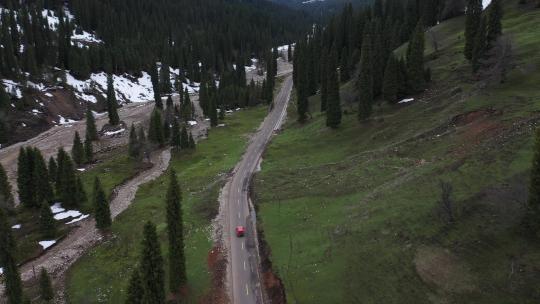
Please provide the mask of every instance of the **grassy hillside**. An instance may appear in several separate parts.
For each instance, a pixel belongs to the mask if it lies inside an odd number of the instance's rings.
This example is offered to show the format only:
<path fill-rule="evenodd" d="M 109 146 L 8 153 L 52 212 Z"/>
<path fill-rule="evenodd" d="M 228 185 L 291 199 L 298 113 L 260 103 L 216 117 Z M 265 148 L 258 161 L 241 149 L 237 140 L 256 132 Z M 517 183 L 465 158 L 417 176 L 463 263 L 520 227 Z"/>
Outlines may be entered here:
<path fill-rule="evenodd" d="M 314 110 L 314 118 L 304 125 L 298 125 L 292 108 L 285 130 L 275 138 L 264 158 L 262 169 L 253 183 L 263 232 L 271 248 L 274 267 L 284 282 L 289 303 L 540 303 L 540 246 L 537 241 L 527 238 L 520 228 L 525 208 L 534 131 L 540 118 L 540 10 L 519 8 L 516 1 L 505 1 L 504 31 L 513 39 L 516 68 L 511 71 L 505 84 L 485 85 L 474 80 L 462 55 L 464 18 L 449 20 L 433 29 L 440 41 L 439 55 L 430 46 L 426 53 L 434 81 L 428 91 L 411 103 L 393 106 L 379 104 L 370 122 L 359 123 L 354 113 L 346 114 L 339 130 L 325 128 L 325 117 Z M 452 184 L 456 223 L 448 224 L 439 217 L 440 180 Z M 316 96 L 312 101 L 311 109 L 319 109 Z M 350 85 L 342 89 L 347 96 Z M 345 105 L 347 109 L 356 109 L 354 105 Z"/>
<path fill-rule="evenodd" d="M 259 125 L 266 113 L 266 108 L 259 107 L 237 112 L 225 120 L 226 127 L 211 130 L 209 139 L 201 142 L 194 153 L 174 155 L 169 168 L 174 168 L 178 175 L 183 194 L 184 227 L 189 288 L 189 303 L 198 303 L 198 299 L 210 290 L 210 276 L 207 264 L 208 255 L 212 245 L 210 222 L 218 211 L 217 198 L 220 190 L 225 181 L 226 173 L 232 169 L 243 153 L 248 139 L 247 135 L 255 130 Z M 70 270 L 67 283 L 69 303 L 123 303 L 129 277 L 139 260 L 143 223 L 150 220 L 156 224 L 162 247 L 163 257 L 167 256 L 167 243 L 165 209 L 165 198 L 168 181 L 168 173 L 156 180 L 144 185 L 140 188 L 132 205 L 114 221 L 112 228 L 114 237 L 91 251 L 74 265 Z"/>

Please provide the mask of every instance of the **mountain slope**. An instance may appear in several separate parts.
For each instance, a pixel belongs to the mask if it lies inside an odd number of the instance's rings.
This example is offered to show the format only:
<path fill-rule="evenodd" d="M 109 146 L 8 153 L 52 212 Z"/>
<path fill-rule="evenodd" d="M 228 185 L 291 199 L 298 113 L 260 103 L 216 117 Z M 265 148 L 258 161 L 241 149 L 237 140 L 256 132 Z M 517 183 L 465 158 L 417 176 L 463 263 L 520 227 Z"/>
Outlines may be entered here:
<path fill-rule="evenodd" d="M 471 76 L 470 65 L 462 58 L 464 18 L 451 19 L 433 28 L 441 51 L 436 55 L 428 40 L 427 64 L 432 70 L 433 82 L 428 90 L 413 101 L 396 105 L 379 104 L 371 121 L 359 124 L 355 115 L 357 104 L 346 102 L 343 124 L 337 131 L 325 128 L 325 116 L 315 110 L 312 119 L 305 125 L 296 124 L 294 109 L 290 114 L 291 121 L 270 147 L 254 184 L 254 195 L 258 206 L 261 228 L 271 249 L 274 269 L 284 282 L 289 303 L 536 303 L 540 298 L 537 287 L 540 282 L 540 246 L 523 233 L 522 224 L 527 196 L 528 178 L 533 150 L 533 133 L 540 120 L 539 80 L 540 10 L 518 5 L 518 1 L 505 1 L 504 31 L 514 42 L 514 67 L 503 85 L 479 82 Z M 450 226 L 440 217 L 441 181 L 451 184 L 456 222 Z M 352 84 L 342 87 L 342 97 L 351 96 Z M 310 109 L 319 109 L 318 96 L 311 99 Z"/>

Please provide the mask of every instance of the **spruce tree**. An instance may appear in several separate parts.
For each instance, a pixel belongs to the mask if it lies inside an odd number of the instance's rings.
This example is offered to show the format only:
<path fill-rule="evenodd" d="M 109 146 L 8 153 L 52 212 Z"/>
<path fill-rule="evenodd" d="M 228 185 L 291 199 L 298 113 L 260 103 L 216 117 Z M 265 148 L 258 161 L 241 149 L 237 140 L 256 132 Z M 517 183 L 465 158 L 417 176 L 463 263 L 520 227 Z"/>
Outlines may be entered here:
<path fill-rule="evenodd" d="M 144 227 L 142 245 L 142 250 L 140 266 L 143 293 L 142 302 L 144 303 L 161 304 L 165 303 L 165 287 L 163 261 L 160 246 L 157 235 L 155 226 L 152 222 L 147 222 Z"/>
<path fill-rule="evenodd" d="M 171 146 L 176 149 L 179 150 L 181 147 L 181 133 L 179 124 L 177 120 L 178 119 L 173 119 L 172 133 L 171 140 Z"/>
<path fill-rule="evenodd" d="M 40 231 L 43 238 L 49 240 L 55 239 L 57 233 L 55 220 L 52 212 L 48 203 L 44 202 L 41 205 L 39 220 Z"/>
<path fill-rule="evenodd" d="M 164 119 L 163 122 L 163 134 L 165 141 L 166 142 L 170 140 L 171 132 L 171 127 L 167 119 Z"/>
<path fill-rule="evenodd" d="M 39 282 L 40 290 L 40 296 L 42 300 L 48 303 L 54 299 L 54 292 L 50 278 L 45 268 L 42 268 L 40 274 Z"/>
<path fill-rule="evenodd" d="M 386 66 L 384 75 L 383 88 L 383 96 L 386 101 L 390 103 L 393 103 L 397 101 L 398 87 L 398 83 L 399 75 L 398 77 L 399 70 L 398 61 L 392 53 L 388 59 Z"/>
<path fill-rule="evenodd" d="M 87 108 L 86 115 L 86 138 L 90 139 L 91 141 L 95 141 L 99 139 L 99 138 L 96 125 L 94 116 L 90 108 Z"/>
<path fill-rule="evenodd" d="M 22 285 L 18 268 L 15 257 L 16 251 L 17 250 L 15 241 L 12 235 L 12 232 L 7 218 L 2 209 L 0 209 L 0 263 L 3 267 L 4 275 L 5 296 L 8 304 L 20 304 L 23 300 L 23 294 Z"/>
<path fill-rule="evenodd" d="M 127 290 L 127 297 L 125 303 L 126 304 L 142 304 L 143 302 L 143 289 L 142 282 L 139 269 L 135 268 L 137 269 L 134 269 L 130 278 L 129 283 Z"/>
<path fill-rule="evenodd" d="M 3 166 L 0 163 L 0 209 L 9 210 L 11 210 L 14 206 L 13 204 L 14 202 L 12 194 L 12 188 L 8 180 L 6 172 Z"/>
<path fill-rule="evenodd" d="M 465 36 L 465 45 L 464 54 L 466 59 L 472 60 L 472 56 L 475 43 L 475 39 L 482 16 L 483 7 L 482 4 L 482 0 L 468 0 L 467 3 L 466 15 Z"/>
<path fill-rule="evenodd" d="M 192 133 L 190 131 L 189 138 L 189 147 L 190 149 L 194 149 L 196 148 L 196 144 Z"/>
<path fill-rule="evenodd" d="M 149 129 L 148 134 L 148 138 L 151 143 L 158 145 L 161 147 L 164 145 L 165 141 L 163 130 L 163 126 L 161 114 L 159 110 L 158 109 L 154 109 L 154 110 L 151 117 Z"/>
<path fill-rule="evenodd" d="M 181 144 L 181 149 L 188 149 L 189 147 L 189 139 L 187 130 L 185 126 L 183 126 L 181 130 L 181 134 L 180 138 L 181 140 L 180 146 Z"/>
<path fill-rule="evenodd" d="M 34 157 L 34 164 L 33 183 L 35 187 L 34 191 L 35 197 L 36 202 L 49 202 L 53 200 L 54 195 L 52 186 L 50 180 L 48 169 L 44 159 L 40 151 L 36 148 L 33 153 Z"/>
<path fill-rule="evenodd" d="M 19 153 L 18 162 L 18 174 L 17 181 L 19 197 L 20 200 L 23 205 L 28 208 L 36 208 L 40 205 L 36 201 L 35 193 L 36 185 L 35 187 L 34 170 L 34 163 L 33 148 L 21 148 Z"/>
<path fill-rule="evenodd" d="M 138 158 L 140 155 L 140 144 L 138 138 L 136 129 L 133 123 L 131 126 L 129 138 L 128 149 L 128 153 L 131 158 Z"/>
<path fill-rule="evenodd" d="M 211 124 L 212 127 L 216 127 L 218 124 L 217 102 L 215 96 L 211 96 L 210 101 L 210 114 L 209 116 Z"/>
<path fill-rule="evenodd" d="M 79 205 L 81 206 L 86 205 L 86 204 L 88 200 L 86 191 L 82 182 L 82 180 L 80 176 L 77 176 L 76 179 L 76 199 Z"/>
<path fill-rule="evenodd" d="M 77 179 L 73 162 L 69 156 L 64 152 L 63 156 L 57 158 L 62 159 L 62 163 L 59 167 L 58 177 L 57 182 L 57 195 L 62 203 L 64 203 L 64 206 L 68 208 L 77 208 L 79 204 L 78 198 L 77 183 Z"/>
<path fill-rule="evenodd" d="M 84 164 L 85 156 L 85 150 L 79 134 L 76 130 L 73 142 L 72 151 L 71 150 L 72 158 L 73 160 L 78 167 L 80 167 Z"/>
<path fill-rule="evenodd" d="M 181 207 L 182 194 L 176 177 L 176 173 L 173 169 L 170 174 L 169 184 L 166 197 L 167 230 L 168 231 L 169 249 L 169 287 L 171 292 L 177 292 L 186 282 L 186 274 L 184 250 L 183 225 L 183 215 Z"/>
<path fill-rule="evenodd" d="M 342 116 L 341 103 L 339 89 L 339 81 L 338 77 L 336 60 L 333 55 L 329 60 L 326 73 L 327 75 L 327 81 L 328 105 L 326 113 L 327 118 L 326 125 L 331 128 L 337 128 L 341 123 Z"/>
<path fill-rule="evenodd" d="M 116 95 L 114 87 L 114 82 L 112 74 L 109 74 L 107 78 L 107 108 L 109 116 L 109 124 L 114 126 L 119 125 L 120 121 L 117 110 L 118 108 L 118 104 L 117 102 Z"/>
<path fill-rule="evenodd" d="M 360 72 L 358 80 L 359 102 L 359 107 L 358 118 L 362 121 L 367 119 L 371 116 L 372 110 L 373 98 L 373 90 L 372 57 L 371 35 L 367 31 L 363 39 L 361 56 L 360 65 Z"/>
<path fill-rule="evenodd" d="M 96 224 L 96 228 L 103 231 L 109 229 L 112 223 L 111 215 L 110 210 L 109 203 L 103 190 L 100 182 L 97 176 L 94 181 L 94 192 L 93 196 L 94 202 L 94 209 Z"/>
<path fill-rule="evenodd" d="M 321 57 L 321 61 L 320 65 L 321 73 L 320 79 L 321 83 L 320 93 L 321 103 L 321 112 L 325 112 L 327 108 L 328 98 L 328 83 L 327 79 L 328 75 L 327 76 L 328 66 L 327 68 L 329 56 L 327 54 L 323 53 Z M 331 56 L 335 56 L 334 52 Z"/>
<path fill-rule="evenodd" d="M 424 27 L 421 20 L 419 21 L 413 34 L 410 40 L 407 52 L 407 71 L 409 86 L 414 93 L 418 93 L 423 91 L 425 87 L 424 53 L 425 45 L 424 31 Z"/>
<path fill-rule="evenodd" d="M 51 156 L 49 159 L 48 168 L 49 174 L 49 178 L 52 184 L 55 185 L 56 181 L 57 174 L 58 170 L 58 166 L 56 161 L 54 157 Z"/>
<path fill-rule="evenodd" d="M 489 6 L 488 14 L 487 27 L 487 42 L 489 46 L 493 46 L 495 42 L 502 34 L 502 24 L 503 12 L 502 5 L 500 0 L 492 0 Z"/>
<path fill-rule="evenodd" d="M 482 17 L 477 34 L 475 39 L 475 43 L 473 51 L 472 60 L 472 69 L 475 74 L 480 69 L 488 46 L 486 33 L 487 29 L 487 22 L 486 17 Z"/>
<path fill-rule="evenodd" d="M 86 138 L 84 144 L 85 157 L 85 161 L 86 163 L 90 163 L 92 162 L 94 158 L 93 145 L 92 141 L 90 138 Z"/>
<path fill-rule="evenodd" d="M 150 69 L 150 74 L 152 82 L 154 95 L 155 106 L 160 109 L 164 108 L 163 107 L 163 103 L 162 102 L 160 89 L 159 78 L 157 68 L 153 63 Z"/>

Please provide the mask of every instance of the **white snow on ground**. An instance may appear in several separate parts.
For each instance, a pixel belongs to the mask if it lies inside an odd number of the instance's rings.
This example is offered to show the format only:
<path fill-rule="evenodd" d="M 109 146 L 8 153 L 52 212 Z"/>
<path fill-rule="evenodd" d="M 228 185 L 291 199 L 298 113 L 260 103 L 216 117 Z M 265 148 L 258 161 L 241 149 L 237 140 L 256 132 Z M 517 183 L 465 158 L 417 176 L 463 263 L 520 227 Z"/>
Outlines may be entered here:
<path fill-rule="evenodd" d="M 47 249 L 56 243 L 56 241 L 55 240 L 52 240 L 48 241 L 40 241 L 39 243 L 43 248 L 43 250 L 46 250 Z"/>
<path fill-rule="evenodd" d="M 76 30 L 73 30 L 73 33 L 71 38 L 73 41 L 91 43 L 102 43 L 103 41 L 97 38 L 95 35 L 85 31 L 84 32 L 83 30 L 81 34 L 77 34 Z"/>
<path fill-rule="evenodd" d="M 114 135 L 123 133 L 125 130 L 126 129 L 122 129 L 115 131 L 105 132 L 105 135 L 108 136 L 112 136 Z"/>
<path fill-rule="evenodd" d="M 3 273 L 3 268 L 0 267 L 0 275 L 4 274 Z"/>
<path fill-rule="evenodd" d="M 225 124 L 218 124 L 217 127 L 225 127 Z"/>
<path fill-rule="evenodd" d="M 66 211 L 64 210 L 66 209 L 62 208 L 61 203 L 57 203 L 53 204 L 50 208 L 52 213 L 55 214 L 60 213 Z"/>
<path fill-rule="evenodd" d="M 484 10 L 486 8 L 488 7 L 491 2 L 491 0 L 482 0 Z"/>
<path fill-rule="evenodd" d="M 69 222 L 65 223 L 69 225 L 70 224 L 72 224 L 80 221 L 85 219 L 89 217 L 89 215 L 82 215 L 79 217 L 74 219 Z"/>
<path fill-rule="evenodd" d="M 197 125 L 197 121 L 188 121 L 188 124 L 191 126 Z"/>
<path fill-rule="evenodd" d="M 82 214 L 82 213 L 76 210 L 69 210 L 67 211 L 55 214 L 54 217 L 57 220 L 61 220 L 72 217 L 73 218 L 77 218 L 83 215 Z"/>
<path fill-rule="evenodd" d="M 6 92 L 19 99 L 22 98 L 22 93 L 20 88 L 21 86 L 20 84 L 8 79 L 3 79 L 2 81 L 5 87 Z"/>
<path fill-rule="evenodd" d="M 398 102 L 398 104 L 408 103 L 415 100 L 413 99 L 415 98 L 411 98 L 407 99 L 404 99 Z"/>
<path fill-rule="evenodd" d="M 61 125 L 71 124 L 76 122 L 76 121 L 71 119 L 67 119 L 60 115 L 58 115 L 59 119 L 58 124 Z"/>
<path fill-rule="evenodd" d="M 50 93 L 45 93 L 44 95 L 48 97 L 53 97 L 55 96 Z"/>
<path fill-rule="evenodd" d="M 23 226 L 21 224 L 17 224 L 15 225 L 14 225 L 10 228 L 15 229 L 19 229 Z"/>

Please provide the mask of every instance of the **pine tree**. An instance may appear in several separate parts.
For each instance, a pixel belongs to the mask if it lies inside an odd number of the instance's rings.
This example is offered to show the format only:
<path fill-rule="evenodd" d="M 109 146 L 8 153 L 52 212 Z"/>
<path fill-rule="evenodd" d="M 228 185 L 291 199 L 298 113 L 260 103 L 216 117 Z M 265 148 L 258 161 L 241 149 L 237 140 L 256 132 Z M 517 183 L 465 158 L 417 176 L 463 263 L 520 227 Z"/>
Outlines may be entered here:
<path fill-rule="evenodd" d="M 218 124 L 218 119 L 217 106 L 216 97 L 214 96 L 213 95 L 210 99 L 210 114 L 209 116 L 211 124 L 212 127 L 216 127 Z"/>
<path fill-rule="evenodd" d="M 94 159 L 93 146 L 92 140 L 90 138 L 86 138 L 84 143 L 85 157 L 85 162 L 87 163 L 91 163 L 93 160 Z"/>
<path fill-rule="evenodd" d="M 179 150 L 181 147 L 181 133 L 179 125 L 177 119 L 173 119 L 172 133 L 171 142 L 171 146 L 176 149 Z"/>
<path fill-rule="evenodd" d="M 150 74 L 152 82 L 153 87 L 154 95 L 155 106 L 160 109 L 161 109 L 163 108 L 163 104 L 161 98 L 159 79 L 157 68 L 153 63 L 152 66 L 150 70 Z"/>
<path fill-rule="evenodd" d="M 94 116 L 90 108 L 87 108 L 86 115 L 86 138 L 90 139 L 91 141 L 95 141 L 99 139 L 99 138 L 96 125 Z"/>
<path fill-rule="evenodd" d="M 475 43 L 476 36 L 482 16 L 482 12 L 483 8 L 481 0 L 468 0 L 467 5 L 466 14 L 465 37 L 465 45 L 464 54 L 466 59 L 472 60 L 473 51 Z"/>
<path fill-rule="evenodd" d="M 161 114 L 159 110 L 158 109 L 154 109 L 154 110 L 151 117 L 148 135 L 148 138 L 151 143 L 159 145 L 161 147 L 165 144 L 165 140 L 163 132 L 163 126 Z"/>
<path fill-rule="evenodd" d="M 192 133 L 190 133 L 189 136 L 189 148 L 194 150 L 196 148 L 196 144 Z"/>
<path fill-rule="evenodd" d="M 94 208 L 96 223 L 96 228 L 101 230 L 105 230 L 109 229 L 112 223 L 110 210 L 109 203 L 103 190 L 100 182 L 97 176 L 94 181 L 94 192 L 93 196 L 94 202 Z"/>
<path fill-rule="evenodd" d="M 502 5 L 500 0 L 493 0 L 489 6 L 487 25 L 487 42 L 489 46 L 493 46 L 495 42 L 502 34 L 502 24 L 503 12 Z"/>
<path fill-rule="evenodd" d="M 163 122 L 163 134 L 165 141 L 168 141 L 170 139 L 171 133 L 171 127 L 167 119 L 164 119 Z"/>
<path fill-rule="evenodd" d="M 160 304 L 165 303 L 165 289 L 163 261 L 160 246 L 157 235 L 155 226 L 152 222 L 147 222 L 144 227 L 142 245 L 142 250 L 140 268 L 143 292 L 142 303 Z"/>
<path fill-rule="evenodd" d="M 187 130 L 185 126 L 183 126 L 181 130 L 181 137 L 180 135 L 181 143 L 181 149 L 188 149 L 189 147 L 189 139 Z"/>
<path fill-rule="evenodd" d="M 86 205 L 87 201 L 88 201 L 87 194 L 84 188 L 81 177 L 77 175 L 76 180 L 76 199 L 79 205 Z"/>
<path fill-rule="evenodd" d="M 6 172 L 3 166 L 0 163 L 0 209 L 9 210 L 10 210 L 14 207 L 13 204 L 14 202 L 12 194 L 12 188 L 10 184 L 9 183 Z"/>
<path fill-rule="evenodd" d="M 407 52 L 408 55 L 407 60 L 407 73 L 409 82 L 409 86 L 413 92 L 417 93 L 423 91 L 425 87 L 424 52 L 425 47 L 424 28 L 422 22 L 423 21 L 419 21 L 413 34 L 410 40 Z"/>
<path fill-rule="evenodd" d="M 483 58 L 484 58 L 488 46 L 486 33 L 487 29 L 487 22 L 486 17 L 482 17 L 477 34 L 475 39 L 475 43 L 473 51 L 472 60 L 472 68 L 474 73 L 478 72 L 481 67 Z"/>
<path fill-rule="evenodd" d="M 367 31 L 363 39 L 361 56 L 360 65 L 360 72 L 358 81 L 359 101 L 359 108 L 358 117 L 360 121 L 368 119 L 371 115 L 372 111 L 373 98 L 373 85 L 372 62 L 371 34 Z"/>
<path fill-rule="evenodd" d="M 34 162 L 33 183 L 35 187 L 34 191 L 35 197 L 36 202 L 49 202 L 53 200 L 54 195 L 52 186 L 50 180 L 48 169 L 44 159 L 40 151 L 36 147 L 33 154 L 34 158 Z"/>
<path fill-rule="evenodd" d="M 48 203 L 44 202 L 41 205 L 39 220 L 39 223 L 41 234 L 44 239 L 51 240 L 55 238 L 57 233 L 55 221 L 53 214 Z"/>
<path fill-rule="evenodd" d="M 21 148 L 19 153 L 18 162 L 18 173 L 17 182 L 20 202 L 26 207 L 29 208 L 36 208 L 40 205 L 36 201 L 35 188 L 36 190 L 34 175 L 34 157 L 32 148 L 24 149 L 26 148 Z"/>
<path fill-rule="evenodd" d="M 62 203 L 64 203 L 64 206 L 70 208 L 77 208 L 79 204 L 78 198 L 77 183 L 77 179 L 73 162 L 69 156 L 65 152 L 57 158 L 59 161 L 59 169 L 56 188 L 57 188 L 57 195 Z"/>
<path fill-rule="evenodd" d="M 140 157 L 140 144 L 138 138 L 136 129 L 133 123 L 131 126 L 129 138 L 128 149 L 128 153 L 131 158 L 136 158 Z"/>
<path fill-rule="evenodd" d="M 58 170 L 58 166 L 55 160 L 55 158 L 51 156 L 49 159 L 48 169 L 49 173 L 49 178 L 52 184 L 55 185 L 56 181 L 57 174 Z"/>
<path fill-rule="evenodd" d="M 170 174 L 169 184 L 166 197 L 167 230 L 168 231 L 169 247 L 169 287 L 171 292 L 177 292 L 181 286 L 186 283 L 186 274 L 184 250 L 183 231 L 183 219 L 182 210 L 180 205 L 182 198 L 181 190 L 176 177 L 176 173 L 173 169 Z"/>
<path fill-rule="evenodd" d="M 18 268 L 15 257 L 16 248 L 16 244 L 11 231 L 7 218 L 2 209 L 0 209 L 0 263 L 3 267 L 4 275 L 4 280 L 5 294 L 8 304 L 20 304 L 23 300 L 23 294 L 22 285 Z"/>
<path fill-rule="evenodd" d="M 39 283 L 40 287 L 40 295 L 42 300 L 48 303 L 54 299 L 54 292 L 50 278 L 45 268 L 41 268 Z"/>
<path fill-rule="evenodd" d="M 287 58 L 288 62 L 292 62 L 293 60 L 293 56 L 292 47 L 289 43 L 287 51 L 288 52 L 287 54 Z"/>
<path fill-rule="evenodd" d="M 72 154 L 72 158 L 76 165 L 80 167 L 83 165 L 85 158 L 85 150 L 82 142 L 78 132 L 76 131 L 74 136 L 73 145 L 71 153 Z"/>
<path fill-rule="evenodd" d="M 326 125 L 331 128 L 337 128 L 341 124 L 342 114 L 339 87 L 340 82 L 338 78 L 336 59 L 333 55 L 329 60 L 326 73 L 327 75 L 327 83 L 328 103 L 328 107 L 326 113 L 327 120 L 326 121 Z"/>
<path fill-rule="evenodd" d="M 384 76 L 383 87 L 383 96 L 386 101 L 390 103 L 393 103 L 397 101 L 398 87 L 398 77 L 399 69 L 398 62 L 394 55 L 391 54 L 386 65 Z"/>
<path fill-rule="evenodd" d="M 142 304 L 143 302 L 143 289 L 142 282 L 139 269 L 134 269 L 131 276 L 128 287 L 127 292 L 127 296 L 125 304 Z"/>
<path fill-rule="evenodd" d="M 109 116 L 109 124 L 114 126 L 119 125 L 120 121 L 117 110 L 118 109 L 118 105 L 115 92 L 114 85 L 113 75 L 109 74 L 107 78 L 107 108 Z"/>

